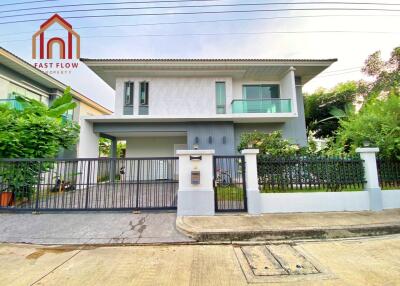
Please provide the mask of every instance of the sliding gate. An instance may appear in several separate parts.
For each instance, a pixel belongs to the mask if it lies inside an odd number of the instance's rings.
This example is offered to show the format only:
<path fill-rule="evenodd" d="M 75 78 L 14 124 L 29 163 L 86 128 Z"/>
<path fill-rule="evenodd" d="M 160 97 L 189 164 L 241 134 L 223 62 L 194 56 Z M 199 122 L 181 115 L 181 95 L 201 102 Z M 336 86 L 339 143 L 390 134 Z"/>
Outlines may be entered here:
<path fill-rule="evenodd" d="M 214 182 L 215 204 L 215 211 L 220 212 L 234 212 L 247 211 L 246 187 L 245 176 L 245 165 L 244 156 L 214 156 Z"/>
<path fill-rule="evenodd" d="M 0 160 L 0 210 L 17 211 L 21 210 L 32 211 L 117 210 L 174 210 L 177 206 L 178 172 L 178 158 L 172 157 L 163 157 L 159 158 L 128 158 L 124 159 L 106 158 L 59 160 L 48 160 L 4 159 Z"/>

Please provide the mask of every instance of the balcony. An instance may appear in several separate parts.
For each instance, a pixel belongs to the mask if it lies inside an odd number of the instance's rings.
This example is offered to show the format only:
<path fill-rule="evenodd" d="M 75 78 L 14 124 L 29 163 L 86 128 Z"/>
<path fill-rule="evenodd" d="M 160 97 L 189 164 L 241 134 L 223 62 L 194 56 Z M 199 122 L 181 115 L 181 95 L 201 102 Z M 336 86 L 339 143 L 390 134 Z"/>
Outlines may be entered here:
<path fill-rule="evenodd" d="M 242 99 L 238 100 L 232 100 L 232 113 L 288 113 L 292 112 L 291 103 L 291 99 L 273 99 L 253 100 L 249 100 Z"/>
<path fill-rule="evenodd" d="M 73 120 L 73 118 L 72 114 L 63 114 L 62 116 L 61 114 L 62 121 L 63 123 L 68 122 Z"/>
<path fill-rule="evenodd" d="M 6 104 L 12 108 L 20 111 L 24 109 L 23 108 L 22 104 L 15 99 L 0 99 L 0 104 Z"/>

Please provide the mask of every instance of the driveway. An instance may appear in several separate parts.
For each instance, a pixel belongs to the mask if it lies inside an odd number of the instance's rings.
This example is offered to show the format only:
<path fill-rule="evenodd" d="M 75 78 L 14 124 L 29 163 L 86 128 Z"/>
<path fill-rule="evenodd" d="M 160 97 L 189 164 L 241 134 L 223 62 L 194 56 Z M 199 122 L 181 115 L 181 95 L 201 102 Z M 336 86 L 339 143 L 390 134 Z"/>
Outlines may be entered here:
<path fill-rule="evenodd" d="M 191 240 L 177 231 L 175 227 L 176 213 L 160 212 L 146 212 L 138 214 L 128 213 L 109 213 L 92 212 L 88 213 L 51 213 L 35 215 L 29 213 L 19 214 L 0 214 L 0 242 L 17 243 L 48 244 L 119 244 L 142 243 L 173 243 L 190 242 Z"/>

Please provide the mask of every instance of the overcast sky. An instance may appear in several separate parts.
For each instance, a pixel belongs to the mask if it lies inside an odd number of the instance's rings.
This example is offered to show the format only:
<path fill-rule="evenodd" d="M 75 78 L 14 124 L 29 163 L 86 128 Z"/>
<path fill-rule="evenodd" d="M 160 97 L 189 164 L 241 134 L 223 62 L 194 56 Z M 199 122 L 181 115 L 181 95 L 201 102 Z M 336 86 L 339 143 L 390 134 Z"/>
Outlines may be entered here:
<path fill-rule="evenodd" d="M 339 82 L 360 79 L 362 75 L 359 70 L 367 56 L 377 50 L 381 50 L 384 56 L 388 56 L 393 48 L 400 45 L 400 0 L 342 1 L 347 3 L 362 2 L 377 3 L 381 5 L 359 5 L 331 4 L 317 5 L 293 4 L 301 1 L 263 0 L 234 1 L 220 0 L 201 2 L 161 3 L 129 4 L 49 8 L 49 6 L 107 2 L 125 2 L 129 0 L 68 0 L 50 0 L 21 5 L 15 4 L 34 0 L 1 0 L 0 5 L 0 45 L 31 63 L 31 37 L 43 21 L 2 24 L 3 22 L 48 18 L 56 11 L 70 22 L 81 37 L 81 57 L 90 58 L 310 58 L 314 59 L 327 58 L 338 58 L 338 62 L 305 86 L 304 91 L 310 92 L 319 87 L 330 88 Z M 81 64 L 79 70 L 67 75 L 55 77 L 103 105 L 113 110 L 114 91 L 85 66 Z M 138 16 L 88 18 L 67 18 L 71 16 L 128 14 L 147 13 L 165 13 L 211 11 L 277 9 L 282 8 L 341 8 L 384 9 L 393 11 L 358 10 L 263 11 L 232 13 L 177 15 Z M 67 13 L 66 10 L 105 8 L 138 7 L 150 7 L 161 6 L 169 8 L 152 8 L 136 10 L 79 11 Z M 216 5 L 246 3 L 272 3 L 290 2 L 292 4 L 225 7 L 207 7 L 203 5 Z M 196 23 L 162 24 L 167 22 L 198 22 Z M 39 15 L 16 16 L 30 13 L 44 13 Z M 201 7 L 183 8 L 188 5 Z M 150 23 L 158 25 L 141 25 Z M 15 5 L 5 5 L 11 2 Z M 42 7 L 42 9 L 28 9 Z M 4 12 L 17 9 L 13 12 Z"/>

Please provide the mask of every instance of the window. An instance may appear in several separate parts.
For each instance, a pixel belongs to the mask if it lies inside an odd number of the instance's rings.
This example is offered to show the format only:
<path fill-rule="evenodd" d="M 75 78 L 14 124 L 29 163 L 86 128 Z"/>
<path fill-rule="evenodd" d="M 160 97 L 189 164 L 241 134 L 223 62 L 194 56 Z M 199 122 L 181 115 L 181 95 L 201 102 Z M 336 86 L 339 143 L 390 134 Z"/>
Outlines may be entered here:
<path fill-rule="evenodd" d="M 134 87 L 134 83 L 132 82 L 125 82 L 124 99 L 124 105 L 127 106 L 133 106 L 133 99 Z"/>
<path fill-rule="evenodd" d="M 149 106 L 148 108 L 149 102 L 149 83 L 147 82 L 142 82 L 140 83 L 139 102 L 139 115 L 148 115 L 149 113 Z"/>
<path fill-rule="evenodd" d="M 225 82 L 216 82 L 216 113 L 219 114 L 225 114 L 226 112 L 226 91 Z"/>
<path fill-rule="evenodd" d="M 149 83 L 147 82 L 141 82 L 140 85 L 140 105 L 144 106 L 148 106 L 149 98 Z"/>
<path fill-rule="evenodd" d="M 272 85 L 262 84 L 260 85 L 243 85 L 243 99 L 252 100 L 261 100 L 274 98 L 278 98 L 280 97 L 279 90 L 279 85 Z"/>

